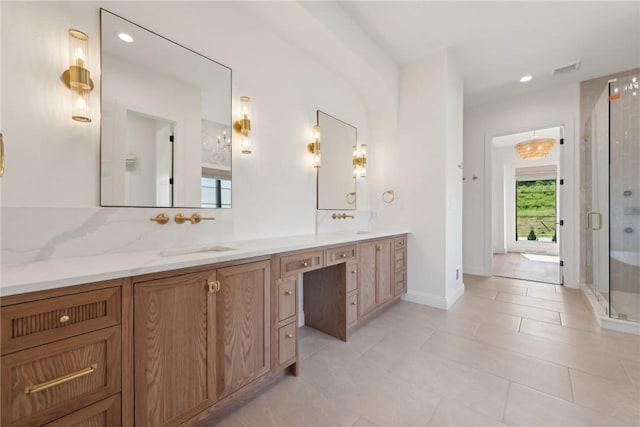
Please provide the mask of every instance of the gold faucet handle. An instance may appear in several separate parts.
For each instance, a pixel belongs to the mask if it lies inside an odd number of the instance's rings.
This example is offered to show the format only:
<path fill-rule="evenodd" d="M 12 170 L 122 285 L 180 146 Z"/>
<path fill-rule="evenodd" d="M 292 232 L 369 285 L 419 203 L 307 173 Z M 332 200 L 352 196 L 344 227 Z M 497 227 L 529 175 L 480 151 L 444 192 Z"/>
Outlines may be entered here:
<path fill-rule="evenodd" d="M 179 213 L 175 215 L 174 220 L 177 224 L 182 224 L 186 222 L 186 221 L 190 221 L 190 218 L 185 216 L 181 213 Z"/>
<path fill-rule="evenodd" d="M 215 220 L 215 217 L 203 217 L 201 214 L 197 213 L 193 213 L 190 218 L 188 218 L 192 224 L 196 224 L 201 222 L 202 221 L 211 220 Z"/>
<path fill-rule="evenodd" d="M 169 221 L 169 217 L 165 213 L 161 213 L 157 215 L 156 216 L 155 218 L 151 218 L 150 221 L 154 221 L 158 223 L 159 224 L 165 224 Z"/>

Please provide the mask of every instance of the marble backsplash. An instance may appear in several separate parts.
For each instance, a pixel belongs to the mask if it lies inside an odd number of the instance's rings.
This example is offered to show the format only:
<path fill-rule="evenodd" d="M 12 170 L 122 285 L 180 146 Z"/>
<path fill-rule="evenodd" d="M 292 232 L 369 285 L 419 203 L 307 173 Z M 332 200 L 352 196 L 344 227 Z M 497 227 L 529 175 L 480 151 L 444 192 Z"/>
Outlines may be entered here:
<path fill-rule="evenodd" d="M 236 240 L 235 226 L 232 209 L 207 210 L 187 209 L 138 208 L 75 208 L 1 207 L 0 212 L 0 237 L 1 244 L 0 265 L 11 265 L 53 259 L 155 250 L 230 242 Z M 319 233 L 369 231 L 372 216 L 370 211 L 316 211 L 315 233 Z M 215 216 L 215 221 L 203 221 L 195 225 L 190 223 L 178 224 L 173 221 L 173 216 L 179 212 L 188 216 L 197 211 L 204 216 Z M 172 218 L 167 224 L 161 225 L 149 220 L 164 211 Z M 354 215 L 356 218 L 332 219 L 332 213 Z M 310 229 L 308 233 L 312 234 L 314 230 Z"/>
<path fill-rule="evenodd" d="M 232 241 L 234 237 L 234 226 L 232 210 L 167 209 L 139 208 L 23 208 L 3 207 L 0 212 L 1 230 L 1 250 L 0 261 L 2 265 L 19 264 L 56 258 L 63 258 L 162 249 Z M 178 224 L 171 220 L 168 224 L 161 225 L 149 220 L 161 212 L 166 212 L 171 218 L 179 212 L 189 215 L 198 211 L 204 216 L 212 216 L 217 219 L 211 221 L 203 221 L 195 225 L 190 223 Z"/>
<path fill-rule="evenodd" d="M 316 233 L 341 232 L 350 232 L 365 231 L 369 230 L 372 215 L 370 211 L 346 211 L 316 210 Z M 337 219 L 332 218 L 333 213 L 338 214 L 354 215 L 354 218 Z"/>

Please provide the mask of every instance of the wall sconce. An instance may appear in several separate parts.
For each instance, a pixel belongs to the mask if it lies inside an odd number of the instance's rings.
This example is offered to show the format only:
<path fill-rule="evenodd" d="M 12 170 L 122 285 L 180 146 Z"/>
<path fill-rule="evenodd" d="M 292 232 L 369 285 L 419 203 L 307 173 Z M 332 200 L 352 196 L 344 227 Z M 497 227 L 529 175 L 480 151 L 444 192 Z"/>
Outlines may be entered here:
<path fill-rule="evenodd" d="M 72 119 L 81 122 L 91 122 L 90 112 L 89 95 L 94 86 L 93 82 L 90 77 L 90 72 L 87 68 L 88 64 L 88 36 L 79 30 L 69 29 L 69 59 L 70 67 L 62 75 L 62 79 L 66 86 L 70 88 L 72 96 Z"/>
<path fill-rule="evenodd" d="M 313 141 L 308 144 L 307 147 L 308 151 L 313 155 L 313 164 L 314 168 L 320 168 L 321 164 L 321 150 L 320 146 L 321 134 L 321 130 L 319 125 L 314 125 L 313 130 Z"/>
<path fill-rule="evenodd" d="M 240 119 L 233 123 L 233 127 L 235 131 L 241 135 L 241 150 L 242 154 L 252 154 L 252 144 L 250 138 L 251 125 L 250 114 L 250 98 L 247 96 L 241 96 L 240 99 Z"/>
<path fill-rule="evenodd" d="M 354 179 L 359 176 L 360 177 L 366 177 L 366 166 L 367 160 L 366 156 L 367 144 L 360 144 L 360 146 L 354 146 L 353 157 L 353 164 L 354 168 L 353 175 Z"/>

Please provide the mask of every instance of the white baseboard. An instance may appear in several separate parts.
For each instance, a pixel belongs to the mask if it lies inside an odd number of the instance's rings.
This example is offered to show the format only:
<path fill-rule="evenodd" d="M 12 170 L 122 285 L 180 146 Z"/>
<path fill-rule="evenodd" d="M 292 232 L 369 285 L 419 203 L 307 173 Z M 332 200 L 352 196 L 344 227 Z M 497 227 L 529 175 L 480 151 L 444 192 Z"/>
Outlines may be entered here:
<path fill-rule="evenodd" d="M 488 277 L 492 274 L 486 274 L 485 269 L 482 267 L 464 266 L 463 268 L 463 272 L 464 274 L 468 274 L 482 276 Z"/>
<path fill-rule="evenodd" d="M 447 296 L 446 301 L 447 306 L 446 307 L 447 311 L 464 293 L 465 289 L 464 283 L 461 281 L 459 284 L 451 294 Z"/>
<path fill-rule="evenodd" d="M 464 285 L 462 282 L 457 289 L 447 298 L 440 296 L 422 292 L 408 291 L 401 299 L 405 301 L 413 302 L 419 304 L 442 309 L 447 311 L 464 293 Z"/>
<path fill-rule="evenodd" d="M 298 318 L 298 327 L 301 327 L 305 325 L 305 316 L 304 311 L 300 310 Z"/>
<path fill-rule="evenodd" d="M 426 293 L 412 291 L 408 291 L 401 299 L 407 301 L 412 302 L 423 305 L 429 306 L 446 310 L 446 298 Z"/>

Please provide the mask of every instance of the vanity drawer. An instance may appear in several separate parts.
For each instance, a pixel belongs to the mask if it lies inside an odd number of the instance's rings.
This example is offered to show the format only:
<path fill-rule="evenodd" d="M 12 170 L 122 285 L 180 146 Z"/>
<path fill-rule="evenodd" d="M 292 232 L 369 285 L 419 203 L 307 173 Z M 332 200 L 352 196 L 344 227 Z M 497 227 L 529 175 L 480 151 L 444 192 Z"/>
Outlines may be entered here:
<path fill-rule="evenodd" d="M 395 267 L 394 271 L 403 271 L 406 267 L 406 250 L 396 250 L 395 253 Z"/>
<path fill-rule="evenodd" d="M 398 295 L 402 294 L 406 292 L 406 281 L 405 272 L 403 271 L 401 272 L 395 272 L 395 286 L 394 295 Z"/>
<path fill-rule="evenodd" d="M 99 290 L 6 306 L 1 309 L 1 353 L 5 354 L 112 326 L 120 324 L 121 318 L 121 287 L 114 287 Z"/>
<path fill-rule="evenodd" d="M 287 275 L 297 275 L 297 274 L 323 267 L 324 263 L 324 250 L 318 250 L 316 251 L 311 251 L 289 255 L 282 256 L 280 261 L 281 263 L 281 276 L 283 277 Z"/>
<path fill-rule="evenodd" d="M 296 352 L 297 330 L 297 323 L 293 322 L 279 329 L 279 364 L 281 365 L 295 358 Z"/>
<path fill-rule="evenodd" d="M 278 322 L 283 321 L 291 317 L 296 315 L 297 299 L 297 277 L 286 277 L 288 278 L 279 279 L 277 288 L 278 296 Z"/>
<path fill-rule="evenodd" d="M 346 292 L 348 293 L 357 290 L 358 280 L 358 265 L 357 261 L 351 261 L 346 263 Z"/>
<path fill-rule="evenodd" d="M 325 253 L 327 266 L 336 264 L 347 261 L 356 259 L 357 255 L 357 247 L 354 243 L 354 245 L 346 245 L 334 248 L 326 249 Z"/>
<path fill-rule="evenodd" d="M 403 237 L 396 237 L 394 240 L 394 245 L 395 249 L 401 249 L 406 247 L 406 236 L 401 236 Z"/>
<path fill-rule="evenodd" d="M 121 395 L 117 394 L 73 413 L 43 426 L 45 427 L 111 427 L 122 425 L 121 414 Z"/>
<path fill-rule="evenodd" d="M 354 293 L 347 297 L 346 317 L 346 321 L 347 327 L 351 326 L 357 322 L 358 312 L 358 293 Z"/>
<path fill-rule="evenodd" d="M 117 326 L 15 353 L 2 357 L 1 380 L 2 392 L 2 426 L 38 425 L 61 417 L 90 404 L 119 392 L 121 385 L 120 339 L 121 327 Z"/>

